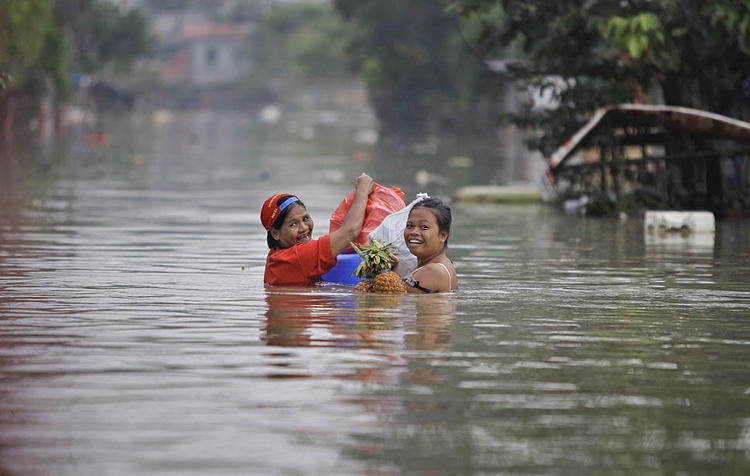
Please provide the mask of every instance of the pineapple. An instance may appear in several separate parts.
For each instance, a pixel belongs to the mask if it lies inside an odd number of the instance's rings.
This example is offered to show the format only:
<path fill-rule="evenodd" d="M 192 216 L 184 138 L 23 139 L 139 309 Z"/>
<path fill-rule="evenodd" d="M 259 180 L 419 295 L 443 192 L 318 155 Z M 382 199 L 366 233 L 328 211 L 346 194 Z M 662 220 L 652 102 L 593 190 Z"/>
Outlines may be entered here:
<path fill-rule="evenodd" d="M 354 286 L 353 291 L 357 293 L 370 293 L 374 292 L 374 280 L 369 278 L 365 278 Z"/>
<path fill-rule="evenodd" d="M 381 243 L 376 240 L 371 240 L 369 244 L 359 247 L 352 243 L 353 249 L 364 259 L 355 270 L 355 276 L 363 279 L 363 281 L 357 284 L 354 289 L 355 292 L 373 292 L 383 294 L 393 294 L 406 292 L 405 286 L 398 274 L 391 269 L 396 248 L 394 244 L 385 244 Z"/>
<path fill-rule="evenodd" d="M 375 293 L 386 294 L 394 294 L 405 293 L 406 291 L 405 285 L 399 275 L 395 272 L 389 269 L 378 272 L 374 280 L 373 288 Z"/>

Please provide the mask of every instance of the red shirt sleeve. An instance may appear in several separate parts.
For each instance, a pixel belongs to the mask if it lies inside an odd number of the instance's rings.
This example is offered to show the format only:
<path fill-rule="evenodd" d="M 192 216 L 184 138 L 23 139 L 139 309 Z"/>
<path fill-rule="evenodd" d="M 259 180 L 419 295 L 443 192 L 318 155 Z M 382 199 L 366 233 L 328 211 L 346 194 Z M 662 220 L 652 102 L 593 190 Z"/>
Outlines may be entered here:
<path fill-rule="evenodd" d="M 321 276 L 326 273 L 337 264 L 336 258 L 332 254 L 329 235 L 326 235 L 317 240 L 312 240 L 302 244 L 297 244 L 289 248 L 269 251 L 267 258 L 264 277 L 264 283 L 272 285 L 311 285 L 322 281 Z"/>

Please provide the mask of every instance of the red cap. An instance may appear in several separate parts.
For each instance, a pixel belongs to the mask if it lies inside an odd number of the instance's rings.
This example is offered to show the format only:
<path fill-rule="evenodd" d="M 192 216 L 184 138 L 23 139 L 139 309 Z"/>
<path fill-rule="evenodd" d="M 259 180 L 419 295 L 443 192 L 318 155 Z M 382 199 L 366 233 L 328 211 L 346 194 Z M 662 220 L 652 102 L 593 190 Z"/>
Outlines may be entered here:
<path fill-rule="evenodd" d="M 261 210 L 260 218 L 262 224 L 267 231 L 269 232 L 277 218 L 283 210 L 293 203 L 299 201 L 298 197 L 290 194 L 280 193 L 270 197 L 265 201 Z M 277 203 L 282 196 L 286 198 L 279 206 Z"/>

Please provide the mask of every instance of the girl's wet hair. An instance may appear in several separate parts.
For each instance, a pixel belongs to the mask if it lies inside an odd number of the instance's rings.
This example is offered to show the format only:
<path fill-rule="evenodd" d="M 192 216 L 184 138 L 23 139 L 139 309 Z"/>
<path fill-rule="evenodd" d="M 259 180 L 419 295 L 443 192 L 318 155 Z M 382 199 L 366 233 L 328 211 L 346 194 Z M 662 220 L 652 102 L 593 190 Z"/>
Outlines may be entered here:
<path fill-rule="evenodd" d="M 414 209 L 421 208 L 427 208 L 431 210 L 435 216 L 438 224 L 438 228 L 440 232 L 444 232 L 450 235 L 452 220 L 452 213 L 449 206 L 439 199 L 435 198 L 426 198 L 413 205 L 409 214 L 411 217 L 411 213 Z M 445 244 L 447 248 L 448 243 L 448 239 L 446 239 Z"/>
<path fill-rule="evenodd" d="M 289 206 L 282 210 L 275 220 L 271 228 L 279 230 L 283 224 L 292 206 Z M 267 242 L 269 249 L 279 249 L 279 241 L 274 238 L 269 230 L 267 233 Z M 282 204 L 289 198 L 295 195 L 281 195 L 277 200 L 276 205 L 280 206 Z M 297 200 L 293 205 L 298 204 L 306 208 L 304 204 L 301 200 Z"/>

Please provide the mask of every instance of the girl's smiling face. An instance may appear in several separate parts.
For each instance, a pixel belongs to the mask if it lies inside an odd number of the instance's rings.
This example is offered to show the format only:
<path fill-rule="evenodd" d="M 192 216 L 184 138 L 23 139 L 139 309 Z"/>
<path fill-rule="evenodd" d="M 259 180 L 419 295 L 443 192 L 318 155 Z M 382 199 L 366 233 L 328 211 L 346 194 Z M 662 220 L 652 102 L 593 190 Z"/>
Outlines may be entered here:
<path fill-rule="evenodd" d="M 278 242 L 279 248 L 284 249 L 289 248 L 298 243 L 304 243 L 311 240 L 314 224 L 311 217 L 304 206 L 298 203 L 291 204 L 287 215 L 280 229 L 271 229 L 271 234 Z"/>
<path fill-rule="evenodd" d="M 407 221 L 404 233 L 404 240 L 411 253 L 421 259 L 429 258 L 438 254 L 445 248 L 445 243 L 448 237 L 448 233 L 440 231 L 436 215 L 431 209 L 424 207 L 419 207 L 412 210 Z"/>

